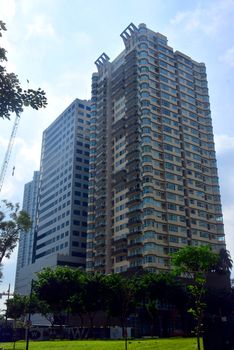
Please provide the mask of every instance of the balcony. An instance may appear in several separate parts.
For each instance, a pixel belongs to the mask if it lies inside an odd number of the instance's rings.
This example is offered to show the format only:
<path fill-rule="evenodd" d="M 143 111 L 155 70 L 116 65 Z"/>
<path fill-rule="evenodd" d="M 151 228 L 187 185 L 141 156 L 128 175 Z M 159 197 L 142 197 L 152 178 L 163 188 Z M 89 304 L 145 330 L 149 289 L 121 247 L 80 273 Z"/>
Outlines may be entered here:
<path fill-rule="evenodd" d="M 114 175 L 113 178 L 113 183 L 116 184 L 120 183 L 121 182 L 126 181 L 126 169 L 120 169 L 122 170 L 118 170 L 116 173 L 112 174 Z"/>
<path fill-rule="evenodd" d="M 142 203 L 141 202 L 141 200 L 140 195 L 137 196 L 129 198 L 128 203 L 128 207 L 138 204 Z"/>
<path fill-rule="evenodd" d="M 144 245 L 143 244 L 142 242 L 130 242 L 132 243 L 128 243 L 127 247 L 130 248 L 140 248 Z"/>
<path fill-rule="evenodd" d="M 130 231 L 129 230 L 128 236 L 127 234 L 128 239 L 134 239 L 132 238 L 136 237 L 142 236 L 142 229 L 140 228 L 138 229 L 134 228 L 134 230 Z"/>
<path fill-rule="evenodd" d="M 125 247 L 116 247 L 112 250 L 114 251 L 112 252 L 114 256 L 119 255 L 126 255 L 127 253 L 127 248 Z"/>
<path fill-rule="evenodd" d="M 128 260 L 132 260 L 138 258 L 142 258 L 143 256 L 142 252 L 132 252 L 134 253 L 129 253 L 128 257 L 127 255 Z"/>

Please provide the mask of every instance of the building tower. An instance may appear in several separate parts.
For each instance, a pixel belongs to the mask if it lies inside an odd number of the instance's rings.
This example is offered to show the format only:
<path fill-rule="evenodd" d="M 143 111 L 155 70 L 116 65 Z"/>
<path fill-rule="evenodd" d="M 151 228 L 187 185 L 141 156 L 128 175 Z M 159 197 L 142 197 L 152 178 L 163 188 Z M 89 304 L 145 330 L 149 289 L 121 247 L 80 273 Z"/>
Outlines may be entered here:
<path fill-rule="evenodd" d="M 89 149 L 90 105 L 89 101 L 84 101 L 76 99 L 43 133 L 41 161 L 37 221 L 37 230 L 34 251 L 34 262 L 49 256 L 56 256 L 56 265 L 67 265 L 81 267 L 85 267 L 87 228 L 88 186 L 89 160 Z"/>
<path fill-rule="evenodd" d="M 166 37 L 147 28 L 145 24 L 140 24 L 138 28 L 131 23 L 121 34 L 126 49 L 112 62 L 104 52 L 95 62 L 98 72 L 93 74 L 92 80 L 90 164 L 90 182 L 87 250 L 87 270 L 106 273 L 127 271 L 141 268 L 153 271 L 164 271 L 169 269 L 169 254 L 186 245 L 210 245 L 216 251 L 225 246 L 218 178 L 205 65 L 194 61 L 186 55 L 168 46 Z"/>
<path fill-rule="evenodd" d="M 22 210 L 26 211 L 30 217 L 31 221 L 31 229 L 27 232 L 21 232 L 20 235 L 18 252 L 16 273 L 15 286 L 15 291 L 18 292 L 18 285 L 20 284 L 21 276 L 20 272 L 22 268 L 32 263 L 32 258 L 34 242 L 34 238 L 36 211 L 37 199 L 38 195 L 39 177 L 39 171 L 35 171 L 33 176 L 33 180 L 26 184 L 25 183 L 24 190 Z"/>
<path fill-rule="evenodd" d="M 33 251 L 32 264 L 23 269 L 22 272 L 18 292 L 22 294 L 28 294 L 30 291 L 30 283 L 31 279 L 36 278 L 34 274 L 46 267 L 67 266 L 85 268 L 86 258 L 87 220 L 88 201 L 89 151 L 90 107 L 90 101 L 75 99 L 65 110 L 43 133 L 41 157 L 39 187 L 38 194 L 36 218 L 36 226 L 34 232 L 34 246 Z"/>

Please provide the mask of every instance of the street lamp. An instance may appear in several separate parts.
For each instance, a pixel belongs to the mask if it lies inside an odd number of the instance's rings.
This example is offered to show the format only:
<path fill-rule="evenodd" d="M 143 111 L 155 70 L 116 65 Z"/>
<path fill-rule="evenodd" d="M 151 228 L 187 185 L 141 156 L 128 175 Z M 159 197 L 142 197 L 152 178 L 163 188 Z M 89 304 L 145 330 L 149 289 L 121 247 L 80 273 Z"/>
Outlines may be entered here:
<path fill-rule="evenodd" d="M 28 350 L 29 346 L 29 330 L 31 323 L 31 305 L 32 299 L 33 285 L 34 281 L 32 278 L 31 283 L 31 288 L 30 292 L 29 305 L 28 315 L 27 326 L 26 324 L 27 328 L 25 329 L 27 329 L 26 334 L 26 350 Z"/>

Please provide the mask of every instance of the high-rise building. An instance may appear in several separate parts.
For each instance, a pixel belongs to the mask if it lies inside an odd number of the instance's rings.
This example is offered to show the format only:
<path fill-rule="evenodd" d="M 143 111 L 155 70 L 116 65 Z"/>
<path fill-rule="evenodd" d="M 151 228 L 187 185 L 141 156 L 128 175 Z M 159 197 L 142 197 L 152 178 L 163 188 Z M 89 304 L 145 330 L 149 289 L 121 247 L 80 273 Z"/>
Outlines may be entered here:
<path fill-rule="evenodd" d="M 34 263 L 44 258 L 55 254 L 57 258 L 57 265 L 67 265 L 81 267 L 85 267 L 86 248 L 87 226 L 88 188 L 89 164 L 89 140 L 90 118 L 90 102 L 76 99 L 43 133 L 41 161 L 37 221 L 37 228 L 34 251 Z"/>
<path fill-rule="evenodd" d="M 98 72 L 92 75 L 92 88 L 90 148 L 90 182 L 87 250 L 87 270 L 107 273 L 124 271 L 141 268 L 153 271 L 166 271 L 169 267 L 169 254 L 187 245 L 210 245 L 215 252 L 225 246 L 223 222 L 215 152 L 205 64 L 197 62 L 179 51 L 175 51 L 168 45 L 166 37 L 147 28 L 145 24 L 140 24 L 138 28 L 132 22 L 121 34 L 125 47 L 118 57 L 111 62 L 105 52 L 95 61 Z"/>
<path fill-rule="evenodd" d="M 32 258 L 34 242 L 35 219 L 36 215 L 36 209 L 38 193 L 39 179 L 39 171 L 35 171 L 33 176 L 33 180 L 26 184 L 25 183 L 24 190 L 22 210 L 26 211 L 30 217 L 31 221 L 31 229 L 27 232 L 21 232 L 20 235 L 18 253 L 16 273 L 15 286 L 16 292 L 20 283 L 21 277 L 21 269 L 26 266 L 30 265 L 32 262 Z"/>
<path fill-rule="evenodd" d="M 88 199 L 89 163 L 89 140 L 90 118 L 90 101 L 76 99 L 65 110 L 43 133 L 40 170 L 40 175 L 34 233 L 34 244 L 32 258 L 32 264 L 22 269 L 21 277 L 17 291 L 22 294 L 27 294 L 30 290 L 30 280 L 34 277 L 34 273 L 39 271 L 46 267 L 54 267 L 62 265 L 85 268 L 86 258 L 87 221 Z"/>

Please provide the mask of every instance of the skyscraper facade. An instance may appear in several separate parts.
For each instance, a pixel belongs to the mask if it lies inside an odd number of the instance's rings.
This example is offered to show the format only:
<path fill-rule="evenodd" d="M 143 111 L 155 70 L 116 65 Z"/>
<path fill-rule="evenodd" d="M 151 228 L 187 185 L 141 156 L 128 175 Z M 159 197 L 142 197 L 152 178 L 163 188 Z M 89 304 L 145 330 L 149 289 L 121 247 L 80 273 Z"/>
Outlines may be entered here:
<path fill-rule="evenodd" d="M 225 246 L 221 204 L 208 91 L 205 63 L 197 62 L 179 51 L 175 51 L 168 45 L 166 37 L 147 28 L 145 24 L 140 24 L 138 28 L 132 22 L 121 34 L 126 49 L 111 63 L 105 52 L 95 61 L 98 72 L 93 74 L 92 85 L 90 148 L 90 177 L 87 252 L 87 271 L 119 272 L 141 268 L 153 271 L 164 271 L 169 269 L 169 254 L 187 245 L 210 245 L 215 252 Z"/>
<path fill-rule="evenodd" d="M 76 99 L 43 133 L 41 160 L 37 220 L 37 226 L 33 261 L 37 261 L 51 255 L 57 255 L 57 264 L 85 267 L 87 224 L 88 190 L 89 156 L 89 147 L 90 107 L 89 102 Z"/>
<path fill-rule="evenodd" d="M 37 209 L 34 215 L 35 224 L 34 227 L 34 240 L 32 256 L 32 264 L 22 268 L 18 285 L 16 289 L 20 294 L 28 294 L 30 291 L 30 281 L 35 278 L 35 273 L 46 267 L 67 266 L 85 268 L 86 258 L 87 220 L 88 203 L 89 149 L 90 109 L 90 101 L 75 99 L 64 111 L 43 133 L 41 156 L 40 173 L 38 188 Z"/>
<path fill-rule="evenodd" d="M 25 183 L 24 189 L 23 202 L 22 209 L 27 212 L 30 217 L 31 221 L 31 229 L 27 232 L 21 232 L 20 235 L 18 253 L 16 273 L 15 286 L 16 292 L 18 289 L 18 285 L 20 284 L 21 276 L 21 269 L 26 266 L 30 265 L 32 262 L 33 250 L 34 242 L 34 238 L 36 211 L 38 193 L 39 179 L 39 171 L 35 171 L 33 176 L 33 180 L 26 184 Z"/>

